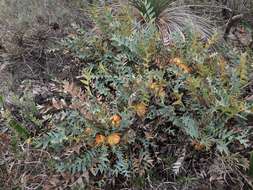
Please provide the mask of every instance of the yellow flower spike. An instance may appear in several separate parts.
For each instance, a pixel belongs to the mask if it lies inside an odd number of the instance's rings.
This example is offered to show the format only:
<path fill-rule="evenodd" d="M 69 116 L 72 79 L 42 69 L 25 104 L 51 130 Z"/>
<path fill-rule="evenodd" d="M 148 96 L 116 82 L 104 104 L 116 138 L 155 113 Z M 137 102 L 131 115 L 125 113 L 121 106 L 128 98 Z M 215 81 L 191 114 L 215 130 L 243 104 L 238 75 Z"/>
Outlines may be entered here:
<path fill-rule="evenodd" d="M 182 105 L 183 102 L 182 101 L 183 93 L 174 93 L 176 99 L 175 103 L 174 101 L 172 105 Z"/>
<path fill-rule="evenodd" d="M 195 140 L 191 143 L 195 150 L 200 151 L 204 151 L 206 148 L 207 147 L 203 144 Z"/>
<path fill-rule="evenodd" d="M 107 137 L 107 143 L 111 146 L 118 144 L 119 144 L 119 143 L 121 139 L 120 134 L 118 133 L 114 133 L 110 135 Z"/>
<path fill-rule="evenodd" d="M 119 114 L 116 114 L 111 117 L 111 121 L 113 125 L 113 126 L 118 127 L 119 127 L 121 122 L 122 118 Z"/>
<path fill-rule="evenodd" d="M 195 145 L 194 148 L 195 150 L 200 151 L 204 151 L 206 147 L 205 146 L 204 144 L 199 143 Z"/>
<path fill-rule="evenodd" d="M 226 63 L 227 65 L 225 58 L 221 57 L 218 63 L 220 72 L 222 78 L 224 79 L 226 74 Z"/>
<path fill-rule="evenodd" d="M 99 134 L 96 135 L 95 143 L 96 145 L 100 145 L 104 143 L 105 143 L 106 139 L 107 138 L 103 135 Z"/>
<path fill-rule="evenodd" d="M 148 86 L 150 90 L 151 90 L 155 93 L 158 93 L 161 88 L 161 85 L 155 82 L 151 82 L 153 83 L 149 84 L 149 86 Z"/>
<path fill-rule="evenodd" d="M 185 64 L 183 62 L 180 58 L 175 58 L 172 60 L 172 64 L 174 64 L 184 71 L 184 73 L 190 73 L 191 72 L 191 68 L 189 67 Z"/>
<path fill-rule="evenodd" d="M 160 97 L 165 97 L 166 94 L 165 89 L 166 85 L 161 82 L 157 83 L 158 82 L 153 82 L 149 84 L 148 87 L 155 95 L 155 96 Z"/>
<path fill-rule="evenodd" d="M 158 97 L 165 97 L 166 93 L 164 88 L 160 88 L 158 92 Z"/>
<path fill-rule="evenodd" d="M 214 35 L 206 41 L 208 42 L 206 43 L 204 48 L 208 49 L 209 48 L 216 43 L 218 38 L 218 34 L 216 34 Z"/>
<path fill-rule="evenodd" d="M 159 86 L 157 83 L 153 82 L 150 84 L 148 85 L 150 86 L 148 86 L 150 90 L 157 91 L 155 90 L 160 87 Z"/>
<path fill-rule="evenodd" d="M 29 137 L 26 141 L 27 144 L 30 145 L 32 144 L 32 139 L 30 138 Z"/>
<path fill-rule="evenodd" d="M 93 129 L 89 127 L 85 129 L 84 132 L 85 135 L 90 135 L 92 133 Z"/>
<path fill-rule="evenodd" d="M 173 59 L 172 62 L 176 64 L 181 64 L 182 62 L 183 61 L 179 58 L 177 57 Z"/>
<path fill-rule="evenodd" d="M 147 105 L 142 102 L 143 103 L 141 103 L 134 105 L 134 110 L 135 110 L 137 115 L 140 117 L 144 117 L 148 110 Z"/>

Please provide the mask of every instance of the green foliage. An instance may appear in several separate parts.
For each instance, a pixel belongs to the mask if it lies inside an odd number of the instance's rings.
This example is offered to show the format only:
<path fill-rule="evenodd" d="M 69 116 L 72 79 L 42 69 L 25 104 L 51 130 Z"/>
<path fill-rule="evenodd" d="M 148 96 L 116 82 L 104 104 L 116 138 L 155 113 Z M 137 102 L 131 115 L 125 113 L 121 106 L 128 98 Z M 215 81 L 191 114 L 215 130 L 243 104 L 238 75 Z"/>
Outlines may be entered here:
<path fill-rule="evenodd" d="M 251 114 L 252 102 L 243 99 L 245 85 L 248 81 L 246 72 L 250 72 L 249 62 L 245 53 L 240 56 L 235 55 L 227 61 L 222 53 L 211 54 L 209 47 L 212 42 L 208 41 L 206 44 L 199 42 L 198 37 L 190 33 L 186 41 L 175 40 L 177 44 L 169 48 L 164 46 L 156 26 L 152 23 L 140 26 L 135 21 L 129 13 L 123 9 L 115 13 L 112 9 L 105 7 L 100 14 L 94 13 L 94 22 L 98 30 L 92 33 L 78 28 L 77 35 L 67 38 L 63 43 L 72 56 L 85 64 L 81 81 L 86 92 L 74 90 L 73 85 L 65 85 L 64 89 L 72 98 L 70 103 L 52 117 L 50 130 L 41 137 L 35 139 L 35 144 L 51 153 L 55 169 L 60 172 L 83 173 L 89 176 L 89 184 L 96 186 L 104 187 L 109 184 L 114 184 L 118 181 L 129 183 L 138 176 L 150 177 L 150 172 L 155 170 L 155 166 L 160 164 L 160 148 L 165 147 L 173 141 L 179 143 L 195 142 L 195 151 L 211 151 L 211 147 L 220 154 L 230 154 L 232 145 L 239 143 L 244 146 L 248 146 L 247 135 L 247 116 Z M 130 34 L 123 31 L 122 27 L 131 32 Z M 117 120 L 112 119 L 114 115 L 119 115 Z M 184 141 L 179 137 L 179 133 L 183 135 Z M 124 25 L 126 19 L 128 24 Z M 174 130 L 180 132 L 175 134 Z M 115 138 L 109 140 L 110 136 Z"/>
<path fill-rule="evenodd" d="M 25 90 L 25 95 L 24 95 L 21 97 L 15 96 L 15 94 L 12 98 L 13 103 L 19 110 L 20 118 L 21 116 L 22 120 L 24 126 L 28 125 L 32 125 L 37 128 L 39 128 L 42 126 L 42 122 L 41 120 L 37 118 L 39 114 L 39 110 L 38 110 L 35 102 L 32 93 L 27 90 Z"/>
<path fill-rule="evenodd" d="M 244 157 L 252 143 L 250 142 L 252 131 L 248 128 L 253 112 L 252 89 L 252 51 L 235 50 L 227 46 L 220 47 L 218 34 L 212 36 L 214 30 L 207 20 L 193 13 L 196 7 L 184 5 L 188 0 L 177 2 L 166 0 L 131 0 L 129 5 L 116 1 L 94 1 L 89 8 L 89 26 L 83 28 L 86 18 L 82 20 L 81 11 L 86 16 L 84 0 L 64 1 L 53 0 L 35 1 L 0 0 L 0 26 L 8 26 L 6 30 L 13 29 L 13 32 L 6 32 L 3 36 L 3 48 L 12 54 L 10 47 L 21 51 L 23 60 L 29 60 L 27 67 L 37 75 L 37 70 L 30 67 L 31 59 L 42 67 L 50 62 L 56 64 L 53 60 L 61 58 L 63 71 L 73 69 L 78 74 L 72 82 L 54 80 L 41 89 L 35 85 L 22 82 L 21 88 L 26 87 L 21 96 L 12 96 L 9 92 L 5 102 L 0 94 L 0 148 L 1 160 L 0 167 L 0 186 L 9 190 L 4 181 L 15 183 L 15 187 L 50 189 L 64 188 L 79 189 L 120 189 L 124 188 L 139 189 L 153 189 L 158 184 L 166 185 L 158 188 L 171 189 L 171 188 L 184 189 L 198 182 L 200 174 L 207 173 L 211 182 L 214 175 L 218 179 L 237 182 L 247 169 L 251 178 L 253 174 L 253 157 L 251 153 L 250 161 Z M 40 106 L 35 104 L 35 100 L 38 96 Z M 220 3 L 215 0 L 209 4 L 216 5 Z M 29 88 L 33 88 L 33 94 L 27 92 Z M 64 37 L 61 43 L 53 43 Z M 51 45 L 63 46 L 51 49 Z M 63 65 L 69 61 L 72 65 Z M 72 13 L 72 8 L 79 9 Z M 80 22 L 81 26 L 72 23 Z M 227 176 L 235 179 L 227 180 Z"/>
<path fill-rule="evenodd" d="M 0 95 L 0 108 L 3 106 L 4 100 L 3 96 Z"/>
<path fill-rule="evenodd" d="M 23 126 L 19 125 L 21 124 L 19 123 L 13 119 L 9 121 L 9 126 L 16 132 L 19 137 L 26 139 L 29 137 L 29 133 L 28 130 L 26 130 Z"/>
<path fill-rule="evenodd" d="M 4 99 L 2 95 L 0 97 L 1 106 L 3 103 L 3 101 Z"/>
<path fill-rule="evenodd" d="M 158 0 L 160 1 L 152 0 L 133 0 L 131 1 L 130 1 L 134 7 L 136 7 L 141 13 L 143 17 L 149 21 L 153 19 L 158 18 L 160 15 L 172 2 L 171 0 Z"/>
<path fill-rule="evenodd" d="M 31 94 L 26 91 L 25 92 L 26 94 L 21 97 L 20 98 L 14 95 L 9 95 L 8 100 L 9 101 L 5 100 L 4 99 L 2 103 L 3 107 L 1 111 L 1 115 L 3 124 L 3 126 L 7 129 L 2 131 L 7 131 L 8 128 L 11 129 L 12 139 L 11 137 L 12 144 L 14 148 L 15 149 L 19 142 L 23 142 L 33 135 L 42 125 L 42 120 L 38 118 L 38 111 L 35 103 Z M 33 130 L 35 131 L 31 131 L 31 127 Z M 12 110 L 17 109 L 14 111 Z"/>
<path fill-rule="evenodd" d="M 253 177 L 253 153 L 251 153 L 250 156 L 250 161 L 249 174 L 250 177 Z"/>

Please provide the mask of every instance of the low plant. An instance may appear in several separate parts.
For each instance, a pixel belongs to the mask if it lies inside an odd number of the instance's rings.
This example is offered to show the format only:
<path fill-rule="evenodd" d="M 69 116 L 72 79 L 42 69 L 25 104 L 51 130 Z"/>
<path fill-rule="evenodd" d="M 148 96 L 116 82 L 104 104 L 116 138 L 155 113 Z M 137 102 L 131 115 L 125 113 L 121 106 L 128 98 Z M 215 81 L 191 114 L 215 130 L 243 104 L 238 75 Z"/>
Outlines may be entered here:
<path fill-rule="evenodd" d="M 225 54 L 217 52 L 210 53 L 210 46 L 216 42 L 211 40 L 206 43 L 200 42 L 197 36 L 190 33 L 184 42 L 176 39 L 174 46 L 169 48 L 165 47 L 155 24 L 151 22 L 141 26 L 136 23 L 134 17 L 126 6 L 116 12 L 111 8 L 106 6 L 105 9 L 93 10 L 93 21 L 97 27 L 95 32 L 86 31 L 81 28 L 77 29 L 77 34 L 68 37 L 64 42 L 65 48 L 73 57 L 81 62 L 85 63 L 80 87 L 73 83 L 66 82 L 60 91 L 71 97 L 70 102 L 63 99 L 53 99 L 52 106 L 57 112 L 53 115 L 48 132 L 40 137 L 34 138 L 34 145 L 47 150 L 52 156 L 52 165 L 56 171 L 85 177 L 82 182 L 84 186 L 89 188 L 111 186 L 120 188 L 122 187 L 135 186 L 134 181 L 138 176 L 150 178 L 156 172 L 156 178 L 162 177 L 164 173 L 159 170 L 167 159 L 164 155 L 169 154 L 176 160 L 181 160 L 180 167 L 176 175 L 180 172 L 187 151 L 204 152 L 214 152 L 221 155 L 230 155 L 234 150 L 234 145 L 239 144 L 248 147 L 247 117 L 252 114 L 252 101 L 245 99 L 245 87 L 249 83 L 248 73 L 252 70 L 247 52 L 235 56 L 231 51 Z M 166 148 L 170 144 L 183 145 L 184 154 L 182 159 L 178 158 L 176 152 L 169 152 Z M 165 173 L 169 176 L 173 175 L 173 163 Z M 148 187 L 150 181 L 146 181 L 143 186 Z"/>

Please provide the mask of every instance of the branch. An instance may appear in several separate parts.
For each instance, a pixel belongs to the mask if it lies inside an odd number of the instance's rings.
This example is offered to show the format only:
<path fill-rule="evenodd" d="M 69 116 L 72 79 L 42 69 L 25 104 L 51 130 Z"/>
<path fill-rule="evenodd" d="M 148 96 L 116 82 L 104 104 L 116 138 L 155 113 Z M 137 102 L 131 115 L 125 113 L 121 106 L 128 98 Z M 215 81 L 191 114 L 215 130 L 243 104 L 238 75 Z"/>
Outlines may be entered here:
<path fill-rule="evenodd" d="M 227 38 L 230 32 L 232 27 L 238 23 L 244 16 L 243 14 L 239 14 L 239 15 L 232 16 L 227 23 L 226 26 L 225 32 L 223 37 L 224 37 L 225 40 L 227 40 Z"/>

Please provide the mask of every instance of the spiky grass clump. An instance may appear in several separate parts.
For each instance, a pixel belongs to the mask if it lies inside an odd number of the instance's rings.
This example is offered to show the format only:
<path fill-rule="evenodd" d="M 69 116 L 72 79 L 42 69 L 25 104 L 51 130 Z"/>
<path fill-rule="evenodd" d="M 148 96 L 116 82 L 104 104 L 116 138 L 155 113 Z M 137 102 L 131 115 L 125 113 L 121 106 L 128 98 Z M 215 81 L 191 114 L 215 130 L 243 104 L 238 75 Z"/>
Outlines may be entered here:
<path fill-rule="evenodd" d="M 189 29 L 193 32 L 198 34 L 202 40 L 206 40 L 210 38 L 214 33 L 214 28 L 208 19 L 197 15 L 193 13 L 189 6 L 185 5 L 177 5 L 176 1 L 166 0 L 130 0 L 130 4 L 135 8 L 137 18 L 140 22 L 145 23 L 150 22 L 154 22 L 159 30 L 163 39 L 164 44 L 167 45 L 172 44 L 174 35 L 180 36 L 181 39 L 185 41 L 186 36 L 185 35 L 185 29 Z"/>
<path fill-rule="evenodd" d="M 252 6 L 252 1 L 250 0 L 229 0 L 224 2 L 226 2 L 226 4 L 224 4 L 234 12 L 237 14 L 237 13 L 241 13 L 246 11 L 247 12 L 249 11 L 249 7 Z"/>

